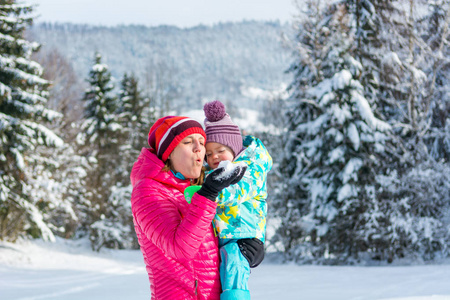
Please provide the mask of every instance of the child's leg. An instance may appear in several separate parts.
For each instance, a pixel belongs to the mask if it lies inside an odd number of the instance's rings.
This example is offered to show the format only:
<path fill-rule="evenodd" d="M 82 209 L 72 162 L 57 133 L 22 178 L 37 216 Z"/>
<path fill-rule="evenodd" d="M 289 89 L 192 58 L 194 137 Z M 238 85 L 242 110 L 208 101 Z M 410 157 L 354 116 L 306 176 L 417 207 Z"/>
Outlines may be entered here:
<path fill-rule="evenodd" d="M 223 293 L 221 295 L 220 300 L 246 300 L 250 299 L 250 293 L 248 289 L 248 281 L 250 273 L 250 268 L 247 259 L 242 254 L 235 240 L 232 240 L 220 248 L 221 261 L 220 268 L 220 275 Z"/>

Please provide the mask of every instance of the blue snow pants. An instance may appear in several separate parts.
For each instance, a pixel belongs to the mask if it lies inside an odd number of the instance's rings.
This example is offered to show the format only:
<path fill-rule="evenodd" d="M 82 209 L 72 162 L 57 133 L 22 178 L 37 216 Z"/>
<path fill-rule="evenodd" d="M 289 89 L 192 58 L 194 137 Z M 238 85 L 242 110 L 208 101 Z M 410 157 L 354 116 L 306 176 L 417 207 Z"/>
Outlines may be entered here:
<path fill-rule="evenodd" d="M 250 273 L 250 267 L 248 261 L 242 254 L 237 243 L 237 240 L 224 240 L 220 239 L 220 253 L 221 257 L 220 272 L 220 276 L 222 288 L 222 293 L 220 297 L 221 300 L 250 300 L 250 293 L 248 287 L 248 281 Z"/>

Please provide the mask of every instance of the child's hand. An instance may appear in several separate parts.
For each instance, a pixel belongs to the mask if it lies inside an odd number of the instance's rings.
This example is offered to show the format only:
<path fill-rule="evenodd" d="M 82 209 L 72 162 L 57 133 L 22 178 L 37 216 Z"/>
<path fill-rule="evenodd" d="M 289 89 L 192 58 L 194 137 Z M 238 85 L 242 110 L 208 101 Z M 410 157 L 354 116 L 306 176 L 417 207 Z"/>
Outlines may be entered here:
<path fill-rule="evenodd" d="M 241 180 L 248 166 L 242 165 L 237 165 L 230 173 L 223 176 L 226 171 L 223 167 L 218 168 L 211 173 L 207 176 L 204 183 L 201 189 L 196 193 L 213 201 L 215 201 L 220 191 L 225 188 L 229 186 L 238 182 Z"/>
<path fill-rule="evenodd" d="M 246 239 L 241 239 L 237 240 L 237 243 L 241 252 L 245 258 L 246 258 L 249 263 L 250 268 L 252 268 L 256 267 L 263 261 L 264 257 L 264 245 L 262 241 L 256 238 L 250 238 Z"/>

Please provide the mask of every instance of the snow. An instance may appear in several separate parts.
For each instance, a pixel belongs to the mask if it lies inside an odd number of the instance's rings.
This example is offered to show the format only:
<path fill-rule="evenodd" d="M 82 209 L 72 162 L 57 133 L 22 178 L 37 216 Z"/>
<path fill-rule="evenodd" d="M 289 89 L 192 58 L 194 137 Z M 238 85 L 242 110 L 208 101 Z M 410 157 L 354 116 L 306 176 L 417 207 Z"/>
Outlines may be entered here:
<path fill-rule="evenodd" d="M 14 40 L 14 38 L 13 37 L 9 35 L 5 35 L 1 33 L 0 34 L 0 39 L 7 40 L 5 41 L 13 42 Z"/>
<path fill-rule="evenodd" d="M 356 197 L 358 193 L 357 192 L 356 187 L 348 183 L 347 183 L 341 187 L 338 193 L 337 200 L 339 202 L 341 202 L 347 199 L 354 197 Z"/>
<path fill-rule="evenodd" d="M 346 165 L 342 173 L 341 172 L 342 179 L 343 184 L 347 183 L 350 179 L 354 179 L 356 181 L 358 181 L 357 175 L 359 170 L 363 165 L 363 161 L 359 158 L 355 157 L 356 158 L 351 158 L 347 164 Z"/>
<path fill-rule="evenodd" d="M 54 242 L 55 241 L 55 237 L 53 233 L 48 226 L 44 221 L 42 213 L 39 211 L 37 207 L 23 199 L 19 199 L 18 201 L 20 206 L 26 209 L 32 222 L 34 222 L 41 232 L 41 233 L 43 240 L 48 241 Z"/>
<path fill-rule="evenodd" d="M 338 130 L 332 127 L 333 128 L 328 129 L 326 133 L 327 136 L 334 136 L 334 139 L 335 143 L 339 143 L 343 141 L 344 137 L 344 135 Z"/>
<path fill-rule="evenodd" d="M 338 147 L 329 152 L 328 156 L 329 158 L 328 162 L 331 164 L 338 160 L 342 162 L 345 152 L 344 148 L 341 146 Z"/>
<path fill-rule="evenodd" d="M 23 157 L 21 153 L 18 149 L 14 148 L 11 148 L 10 151 L 14 154 L 17 167 L 19 170 L 23 170 L 25 167 L 25 162 Z"/>
<path fill-rule="evenodd" d="M 92 71 L 95 72 L 101 73 L 102 72 L 106 72 L 108 70 L 108 66 L 105 64 L 96 64 L 92 67 Z"/>
<path fill-rule="evenodd" d="M 321 82 L 314 87 L 308 90 L 309 94 L 317 98 L 317 99 L 321 99 L 324 95 L 334 91 L 343 89 L 347 86 L 349 86 L 352 80 L 352 76 L 349 70 L 342 70 L 334 75 L 331 79 L 326 79 Z M 326 99 L 324 103 L 328 102 L 330 99 Z"/>
<path fill-rule="evenodd" d="M 385 122 L 375 117 L 369 104 L 367 100 L 359 93 L 355 91 L 351 91 L 352 101 L 356 103 L 359 110 L 360 114 L 362 117 L 371 128 L 375 130 L 376 129 L 383 132 L 391 129 L 391 126 Z"/>
<path fill-rule="evenodd" d="M 120 124 L 116 123 L 110 123 L 108 126 L 109 129 L 114 132 L 115 131 L 121 130 L 123 128 Z"/>
<path fill-rule="evenodd" d="M 324 125 L 328 121 L 329 117 L 325 114 L 324 114 L 311 121 L 298 125 L 296 130 L 299 134 L 305 132 L 309 135 L 313 136 L 318 134 Z"/>
<path fill-rule="evenodd" d="M 332 104 L 331 108 L 331 112 L 338 124 L 344 124 L 344 122 L 352 117 L 352 115 L 349 109 L 348 105 L 344 104 L 342 107 L 337 104 Z"/>
<path fill-rule="evenodd" d="M 349 138 L 352 143 L 354 150 L 358 150 L 360 146 L 360 140 L 358 132 L 355 124 L 354 123 L 350 123 L 347 130 L 347 134 Z"/>
<path fill-rule="evenodd" d="M 333 83 L 333 90 L 338 90 L 343 89 L 347 86 L 351 84 L 350 83 L 352 79 L 352 74 L 347 70 L 343 70 L 338 73 L 335 74 L 332 79 Z"/>
<path fill-rule="evenodd" d="M 69 241 L 57 238 L 55 243 L 45 243 L 39 240 L 31 242 L 22 241 L 16 244 L 0 242 L 0 294 L 2 300 L 96 300 L 101 299 L 118 300 L 128 299 L 139 300 L 150 299 L 149 283 L 141 252 L 137 250 L 103 250 L 99 253 L 91 252 L 88 240 Z M 446 263 L 432 265 L 398 266 L 321 266 L 286 264 L 279 263 L 276 254 L 269 254 L 261 265 L 252 270 L 249 283 L 252 299 L 265 300 L 281 299 L 340 300 L 450 300 L 450 265 Z"/>
<path fill-rule="evenodd" d="M 6 69 L 9 73 L 10 72 L 16 76 L 16 77 L 22 79 L 20 80 L 25 80 L 27 81 L 29 85 L 33 85 L 37 84 L 42 85 L 48 84 L 48 81 L 38 76 L 31 74 L 25 72 L 17 69 L 7 68 Z"/>
<path fill-rule="evenodd" d="M 4 68 L 12 66 L 14 63 L 13 59 L 12 59 L 8 57 L 6 57 L 2 55 L 0 55 L 0 67 Z M 1 33 L 0 35 L 0 41 L 1 39 Z"/>
<path fill-rule="evenodd" d="M 242 168 L 247 166 L 248 165 L 244 162 L 236 162 L 234 163 L 230 161 L 226 160 L 219 162 L 218 168 L 224 168 L 224 171 L 215 177 L 216 180 L 225 180 L 232 176 L 232 175 L 235 171 L 238 168 Z"/>
<path fill-rule="evenodd" d="M 44 136 L 46 144 L 49 145 L 53 145 L 58 148 L 62 147 L 64 145 L 64 141 L 59 137 L 52 131 L 46 127 L 40 124 L 37 124 L 29 122 L 24 122 L 25 124 L 34 129 L 41 132 Z"/>
<path fill-rule="evenodd" d="M 396 52 L 390 52 L 383 56 L 382 64 L 392 66 L 402 66 L 401 60 L 399 58 Z"/>

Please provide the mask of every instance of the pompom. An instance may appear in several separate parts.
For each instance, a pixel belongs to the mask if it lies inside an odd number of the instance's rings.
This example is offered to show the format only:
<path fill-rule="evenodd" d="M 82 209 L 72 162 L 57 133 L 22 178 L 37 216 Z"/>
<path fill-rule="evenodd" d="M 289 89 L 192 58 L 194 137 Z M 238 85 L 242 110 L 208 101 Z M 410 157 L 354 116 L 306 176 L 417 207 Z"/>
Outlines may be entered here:
<path fill-rule="evenodd" d="M 223 103 L 217 100 L 205 104 L 203 108 L 206 118 L 211 122 L 215 122 L 220 120 L 224 118 L 226 114 L 226 112 L 225 107 Z"/>

